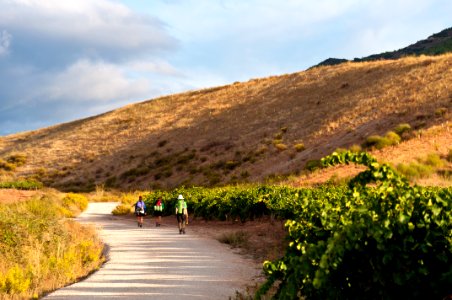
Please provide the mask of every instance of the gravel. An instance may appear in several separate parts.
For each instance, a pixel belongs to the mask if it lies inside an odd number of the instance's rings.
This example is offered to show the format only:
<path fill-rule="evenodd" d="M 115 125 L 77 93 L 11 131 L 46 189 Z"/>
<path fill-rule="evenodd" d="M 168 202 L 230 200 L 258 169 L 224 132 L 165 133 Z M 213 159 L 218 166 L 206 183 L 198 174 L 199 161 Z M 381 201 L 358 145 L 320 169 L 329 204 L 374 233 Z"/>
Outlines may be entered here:
<path fill-rule="evenodd" d="M 214 240 L 198 236 L 190 232 L 190 226 L 187 227 L 187 234 L 181 236 L 175 224 L 158 227 L 152 226 L 151 221 L 146 219 L 143 228 L 139 228 L 134 219 L 115 217 L 110 213 L 117 203 L 90 203 L 88 209 L 78 218 L 80 222 L 93 224 L 99 228 L 100 235 L 109 249 L 108 260 L 100 269 L 84 280 L 58 290 L 48 295 L 43 299 L 110 299 L 114 298 L 133 299 L 177 299 L 181 297 L 185 300 L 190 299 L 225 299 L 234 298 L 236 291 L 243 291 L 244 286 L 260 275 L 261 271 L 253 262 L 234 253 L 226 246 Z"/>

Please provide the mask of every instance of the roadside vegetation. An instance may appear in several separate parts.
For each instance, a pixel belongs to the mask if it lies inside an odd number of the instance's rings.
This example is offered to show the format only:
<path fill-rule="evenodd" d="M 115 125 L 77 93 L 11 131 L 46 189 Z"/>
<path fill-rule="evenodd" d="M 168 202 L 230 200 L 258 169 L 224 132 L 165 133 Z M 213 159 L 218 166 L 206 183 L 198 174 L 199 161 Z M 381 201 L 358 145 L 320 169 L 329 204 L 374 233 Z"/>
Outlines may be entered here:
<path fill-rule="evenodd" d="M 0 289 L 1 299 L 31 299 L 37 298 L 48 292 L 69 284 L 97 269 L 103 262 L 103 245 L 96 235 L 94 228 L 83 226 L 72 220 L 65 218 L 75 216 L 86 207 L 87 201 L 84 196 L 73 194 L 63 196 L 59 193 L 51 191 L 45 191 L 43 196 L 36 196 L 28 200 L 15 203 L 4 204 L 0 203 Z"/>
<path fill-rule="evenodd" d="M 254 296 L 261 298 L 269 294 L 277 299 L 295 299 L 304 297 L 311 299 L 399 299 L 401 294 L 403 298 L 418 299 L 434 298 L 441 299 L 451 294 L 452 275 L 452 188 L 424 187 L 410 185 L 407 179 L 388 165 L 379 163 L 369 154 L 361 152 L 342 151 L 320 160 L 321 167 L 352 163 L 364 166 L 364 170 L 343 186 L 327 185 L 310 188 L 294 188 L 282 186 L 232 186 L 217 188 L 179 188 L 169 191 L 154 191 L 144 196 L 149 205 L 158 197 L 162 197 L 170 211 L 179 193 L 183 194 L 194 216 L 209 220 L 235 220 L 244 222 L 265 216 L 286 221 L 288 247 L 277 260 L 264 262 L 264 269 L 267 279 Z M 225 233 L 217 239 L 234 247 L 248 247 L 249 236 L 243 231 Z M 425 160 L 433 163 L 439 160 L 435 156 L 428 156 Z"/>

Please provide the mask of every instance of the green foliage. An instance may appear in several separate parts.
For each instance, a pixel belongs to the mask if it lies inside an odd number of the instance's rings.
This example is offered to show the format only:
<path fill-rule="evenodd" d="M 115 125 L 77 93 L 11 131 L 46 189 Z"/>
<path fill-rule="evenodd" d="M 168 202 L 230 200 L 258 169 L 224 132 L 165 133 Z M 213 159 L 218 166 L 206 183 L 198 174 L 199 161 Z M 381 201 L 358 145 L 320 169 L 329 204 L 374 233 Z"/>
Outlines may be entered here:
<path fill-rule="evenodd" d="M 438 154 L 434 153 L 430 153 L 432 154 L 428 154 L 424 161 L 425 164 L 436 168 L 443 167 L 445 163 Z"/>
<path fill-rule="evenodd" d="M 445 164 L 445 163 L 437 153 L 431 153 L 422 159 L 418 159 L 418 161 L 409 163 L 410 164 L 405 164 L 401 163 L 397 165 L 397 170 L 402 174 L 406 176 L 411 179 L 414 178 L 423 178 L 427 177 L 432 174 Z"/>
<path fill-rule="evenodd" d="M 10 188 L 22 190 L 31 190 L 40 189 L 44 186 L 43 185 L 42 183 L 35 180 L 17 180 L 19 181 L 0 182 L 0 189 L 5 188 Z"/>
<path fill-rule="evenodd" d="M 365 148 L 372 148 L 381 149 L 385 147 L 398 144 L 401 140 L 401 137 L 396 133 L 392 131 L 389 131 L 384 137 L 377 135 L 373 135 L 368 137 L 364 143 L 363 146 Z"/>
<path fill-rule="evenodd" d="M 434 173 L 434 169 L 433 167 L 422 163 L 416 162 L 412 162 L 408 164 L 406 164 L 402 163 L 398 164 L 396 168 L 398 172 L 399 172 L 407 177 L 407 178 L 411 179 L 420 178 L 424 178 L 429 176 Z"/>
<path fill-rule="evenodd" d="M 305 166 L 305 170 L 306 169 L 310 171 L 313 171 L 320 168 L 321 166 L 321 161 L 319 160 L 311 160 L 307 161 L 307 162 Z"/>
<path fill-rule="evenodd" d="M 378 163 L 373 157 L 366 153 L 343 152 L 334 154 L 321 160 L 324 166 L 353 163 L 363 165 L 368 168 L 351 180 L 347 189 L 341 193 L 326 192 L 322 197 L 313 197 L 292 200 L 297 203 L 294 207 L 294 217 L 286 222 L 289 235 L 289 245 L 284 256 L 278 260 L 264 263 L 264 270 L 267 276 L 267 281 L 255 295 L 259 298 L 278 282 L 275 299 L 294 299 L 304 297 L 308 299 L 398 299 L 402 298 L 407 299 L 440 299 L 451 294 L 452 278 L 452 189 L 425 188 L 409 185 L 407 180 L 396 173 L 390 166 Z"/>
<path fill-rule="evenodd" d="M 298 152 L 301 152 L 305 150 L 306 149 L 304 143 L 298 143 L 294 145 L 294 149 Z"/>
<path fill-rule="evenodd" d="M 412 128 L 411 127 L 408 123 L 401 123 L 394 128 L 394 132 L 400 136 L 404 135 L 406 133 L 410 132 Z"/>

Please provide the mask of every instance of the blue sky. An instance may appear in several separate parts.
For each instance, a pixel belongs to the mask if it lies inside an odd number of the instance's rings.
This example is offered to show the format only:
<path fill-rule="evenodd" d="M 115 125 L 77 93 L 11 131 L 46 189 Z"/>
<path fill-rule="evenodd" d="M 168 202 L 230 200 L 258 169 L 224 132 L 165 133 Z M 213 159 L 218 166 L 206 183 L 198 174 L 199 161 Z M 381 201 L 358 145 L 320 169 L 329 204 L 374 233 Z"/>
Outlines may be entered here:
<path fill-rule="evenodd" d="M 444 0 L 240 0 L 0 0 L 0 135 L 35 129 L 102 113 L 128 104 L 178 92 L 248 80 L 252 78 L 264 77 L 301 71 L 329 57 L 352 59 L 404 47 L 452 25 L 452 1 Z"/>

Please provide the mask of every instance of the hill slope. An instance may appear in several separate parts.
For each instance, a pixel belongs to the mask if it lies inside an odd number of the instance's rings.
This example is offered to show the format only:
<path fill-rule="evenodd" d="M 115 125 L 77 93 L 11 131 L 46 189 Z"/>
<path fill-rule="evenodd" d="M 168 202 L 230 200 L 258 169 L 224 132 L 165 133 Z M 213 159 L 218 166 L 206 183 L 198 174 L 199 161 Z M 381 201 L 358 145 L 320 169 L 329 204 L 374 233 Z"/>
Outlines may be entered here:
<path fill-rule="evenodd" d="M 352 61 L 358 62 L 363 61 L 369 61 L 387 59 L 397 59 L 408 56 L 433 55 L 439 55 L 447 53 L 452 52 L 452 28 L 448 28 L 425 39 L 417 42 L 404 48 L 379 54 L 376 54 L 361 58 L 356 58 Z M 334 65 L 349 61 L 345 59 L 329 58 L 321 62 L 316 66 L 329 65 Z"/>
<path fill-rule="evenodd" d="M 350 63 L 316 68 L 297 73 L 260 79 L 214 88 L 163 97 L 131 105 L 97 116 L 34 131 L 0 137 L 0 157 L 6 158 L 13 153 L 24 153 L 27 157 L 27 164 L 17 169 L 17 175 L 30 176 L 34 174 L 50 185 L 64 189 L 92 189 L 99 184 L 126 189 L 157 187 L 172 187 L 183 184 L 211 185 L 239 181 L 259 181 L 276 174 L 299 173 L 309 160 L 317 159 L 332 152 L 337 148 L 360 144 L 370 135 L 385 133 L 401 123 L 408 123 L 418 131 L 440 124 L 447 124 L 451 119 L 452 97 L 452 54 L 442 56 L 405 58 L 397 60 Z"/>

